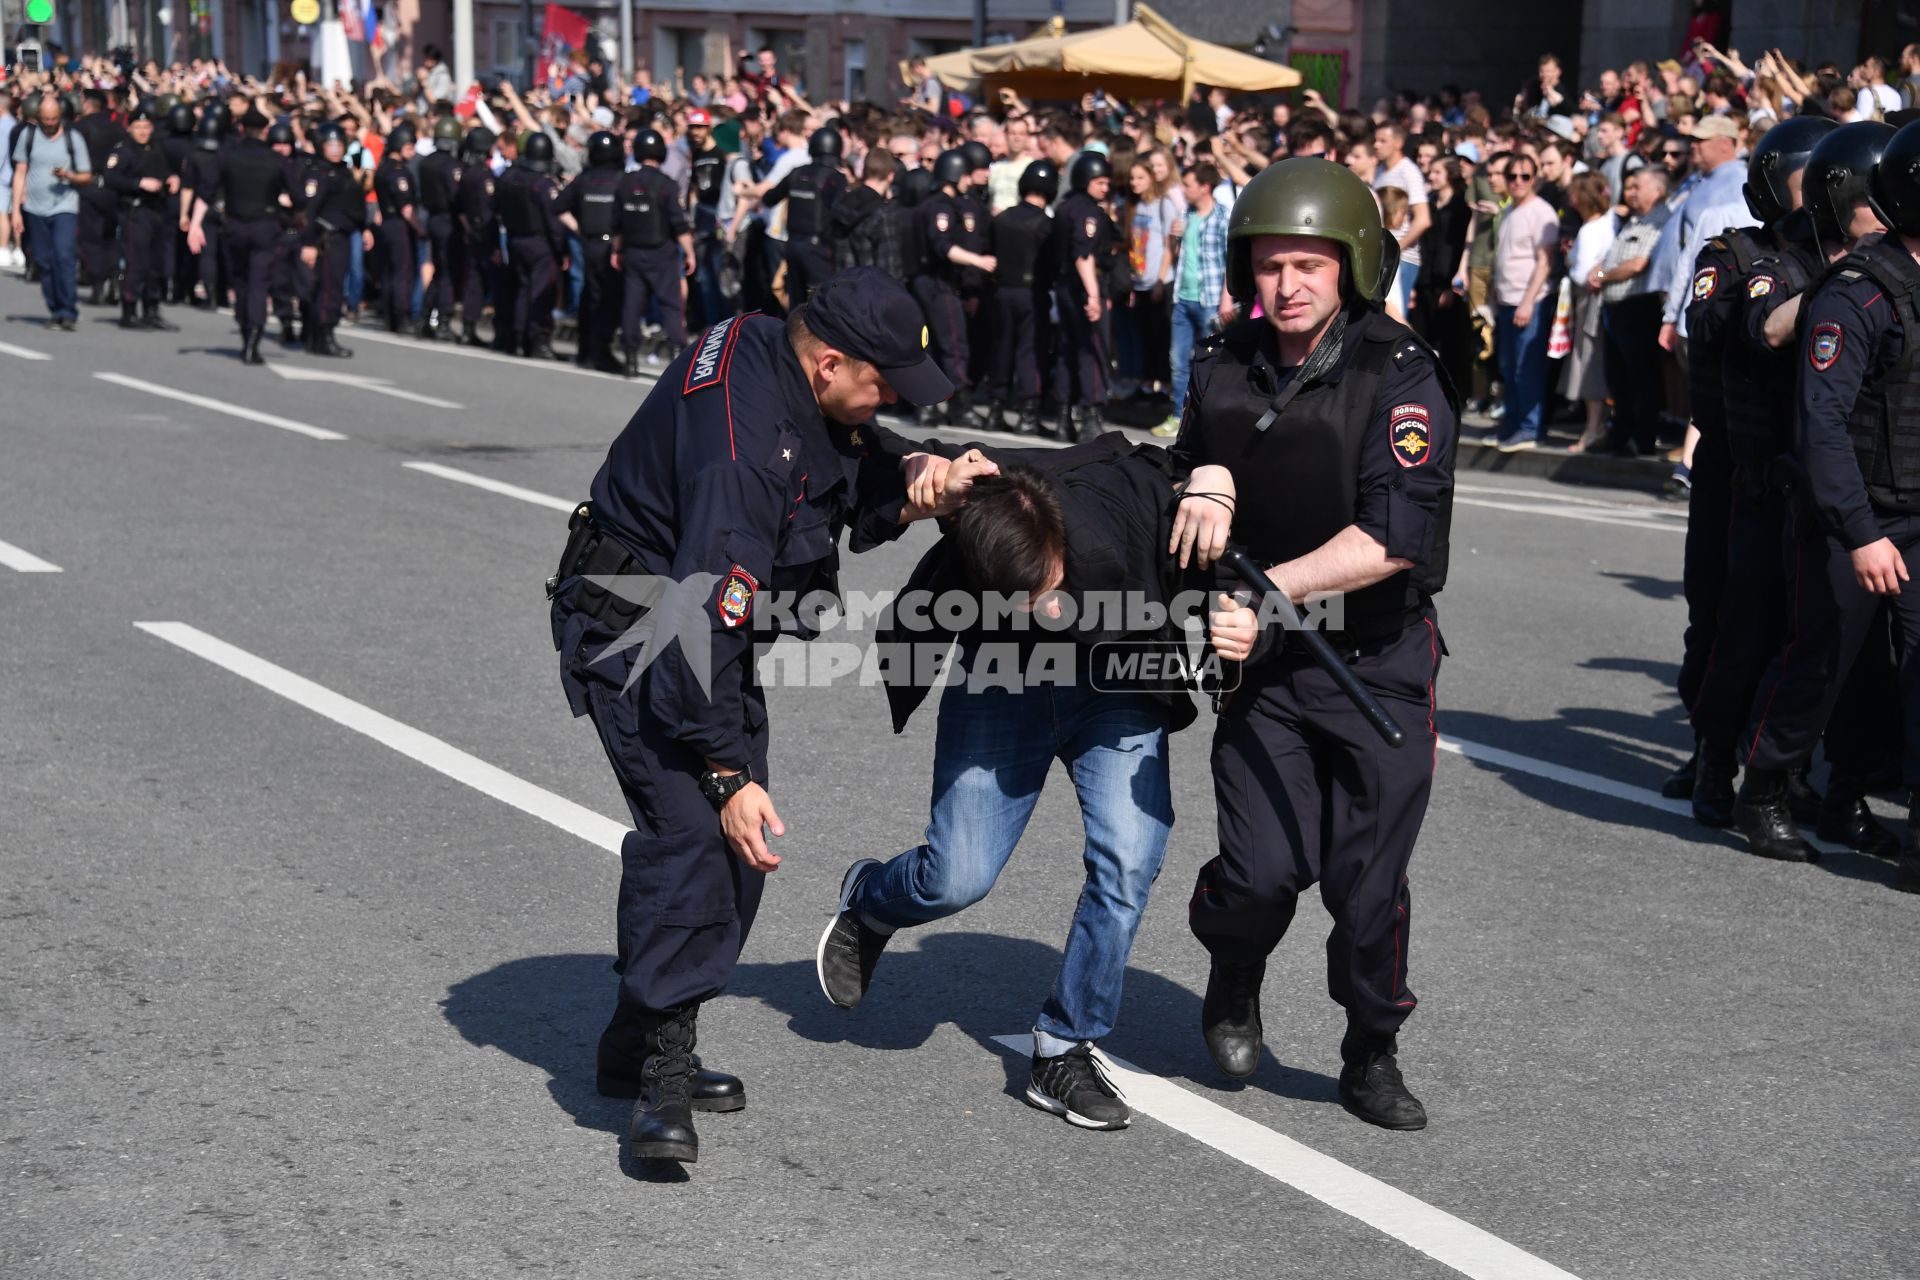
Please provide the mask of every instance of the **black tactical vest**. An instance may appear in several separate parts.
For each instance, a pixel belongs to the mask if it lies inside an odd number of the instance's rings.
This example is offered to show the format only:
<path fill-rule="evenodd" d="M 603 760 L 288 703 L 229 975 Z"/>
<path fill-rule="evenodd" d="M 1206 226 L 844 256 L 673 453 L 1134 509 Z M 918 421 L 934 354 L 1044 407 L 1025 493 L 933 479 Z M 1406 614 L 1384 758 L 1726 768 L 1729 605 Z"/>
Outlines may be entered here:
<path fill-rule="evenodd" d="M 624 249 L 656 248 L 666 243 L 670 237 L 669 216 L 664 204 L 666 183 L 656 184 L 648 175 L 651 171 L 644 169 L 632 175 L 619 191 L 619 227 Z"/>
<path fill-rule="evenodd" d="M 574 180 L 580 187 L 576 218 L 583 238 L 600 239 L 611 236 L 618 229 L 619 219 L 618 190 L 625 176 L 618 168 L 588 169 Z"/>
<path fill-rule="evenodd" d="M 532 236 L 544 233 L 533 204 L 535 173 L 516 164 L 504 172 L 497 181 L 495 193 L 495 213 L 502 227 L 509 236 Z"/>
<path fill-rule="evenodd" d="M 1231 531 L 1260 565 L 1282 563 L 1315 550 L 1354 522 L 1361 448 L 1378 415 L 1386 378 L 1395 370 L 1419 362 L 1435 369 L 1457 421 L 1457 399 L 1430 348 L 1404 326 L 1376 312 L 1357 333 L 1350 329 L 1345 340 L 1359 345 L 1337 381 L 1316 381 L 1299 390 L 1267 431 L 1255 429 L 1281 389 L 1264 384 L 1255 367 L 1265 321 L 1241 322 L 1223 335 L 1197 411 L 1207 416 L 1209 437 L 1227 445 L 1209 460 L 1231 466 L 1243 499 Z M 1343 640 L 1358 642 L 1390 635 L 1411 623 L 1428 598 L 1442 590 L 1447 575 L 1451 493 L 1436 510 L 1434 548 L 1427 563 L 1345 596 Z M 1441 463 L 1452 469 L 1454 447 L 1451 442 Z"/>
<path fill-rule="evenodd" d="M 1920 344 L 1912 339 L 1920 333 L 1920 267 L 1895 236 L 1889 236 L 1858 247 L 1833 267 L 1836 274 L 1857 273 L 1872 278 L 1894 309 L 1900 353 L 1882 378 L 1864 382 L 1848 422 L 1848 432 L 1871 499 L 1882 506 L 1905 511 L 1920 510 Z"/>
<path fill-rule="evenodd" d="M 1051 284 L 1049 273 L 1042 271 L 1043 257 L 1049 249 L 1052 236 L 1051 220 L 1043 211 L 1024 202 L 994 218 L 992 240 L 997 265 L 994 274 L 995 283 L 1001 287 L 1032 288 Z"/>
<path fill-rule="evenodd" d="M 454 190 L 459 181 L 460 171 L 457 160 L 450 151 L 438 150 L 420 162 L 419 181 L 421 203 L 429 214 L 444 214 L 451 212 Z"/>
<path fill-rule="evenodd" d="M 833 171 L 823 165 L 809 164 L 794 170 L 787 180 L 787 230 L 789 239 L 816 243 L 828 233 L 830 215 L 826 199 L 827 176 Z"/>
<path fill-rule="evenodd" d="M 1753 238 L 1758 229 L 1736 227 L 1709 239 L 1696 261 L 1693 298 L 1687 307 L 1690 405 L 1693 422 L 1706 436 L 1722 435 L 1726 429 L 1722 374 L 1726 352 L 1733 343 L 1731 330 L 1739 320 L 1749 281 L 1765 247 Z M 1710 295 L 1702 300 L 1699 293 L 1703 285 L 1710 287 Z"/>
<path fill-rule="evenodd" d="M 1797 376 L 1802 353 L 1797 339 L 1773 351 L 1758 351 L 1739 334 L 1729 335 L 1722 357 L 1721 376 L 1729 449 L 1734 469 L 1734 486 L 1741 492 L 1756 493 L 1770 487 L 1770 470 L 1775 459 L 1792 448 Z M 1803 294 L 1825 271 L 1816 248 L 1780 234 L 1756 261 L 1741 291 L 1741 306 L 1758 304 L 1762 298 L 1789 299 Z"/>

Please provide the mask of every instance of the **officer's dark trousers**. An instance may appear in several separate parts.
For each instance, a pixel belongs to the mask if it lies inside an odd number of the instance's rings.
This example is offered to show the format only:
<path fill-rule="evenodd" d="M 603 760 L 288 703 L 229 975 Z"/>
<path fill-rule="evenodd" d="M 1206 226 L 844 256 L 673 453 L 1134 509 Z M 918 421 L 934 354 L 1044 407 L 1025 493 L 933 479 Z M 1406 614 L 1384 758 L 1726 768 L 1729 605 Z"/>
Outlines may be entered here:
<path fill-rule="evenodd" d="M 1029 286 L 998 285 L 990 301 L 991 323 L 994 338 L 990 393 L 998 402 L 1039 400 L 1042 390 L 1039 368 L 1042 326 L 1046 323 L 1046 299 Z"/>
<path fill-rule="evenodd" d="M 1054 297 L 1059 317 L 1055 374 L 1055 398 L 1061 405 L 1096 406 L 1104 404 L 1107 394 L 1110 310 L 1104 300 L 1100 321 L 1089 321 L 1085 313 L 1085 303 L 1070 284 L 1059 283 L 1054 286 Z"/>
<path fill-rule="evenodd" d="M 81 275 L 89 283 L 101 283 L 111 279 L 117 267 L 117 252 L 118 210 L 116 198 L 110 191 L 89 187 L 81 190 L 77 240 Z"/>
<path fill-rule="evenodd" d="M 833 274 L 832 247 L 823 243 L 815 243 L 803 237 L 795 236 L 789 238 L 786 257 L 786 288 L 789 309 L 805 301 L 817 287 Z"/>
<path fill-rule="evenodd" d="M 159 269 L 167 300 L 185 303 L 191 296 L 196 270 L 186 244 L 184 231 L 179 229 L 180 203 L 178 194 L 169 194 L 163 203 L 164 227 L 158 250 Z"/>
<path fill-rule="evenodd" d="M 621 272 L 624 293 L 622 307 L 622 348 L 628 353 L 638 352 L 643 322 L 650 302 L 658 302 L 665 335 L 675 354 L 688 342 L 682 284 L 683 254 L 675 242 L 652 247 L 624 247 L 621 254 Z"/>
<path fill-rule="evenodd" d="M 122 296 L 127 300 L 142 303 L 160 303 L 165 285 L 166 252 L 174 231 L 159 208 L 134 208 L 122 208 L 121 217 L 126 277 Z"/>
<path fill-rule="evenodd" d="M 1859 718 L 1871 727 L 1872 677 L 1864 686 L 1852 683 L 1855 666 L 1881 660 L 1890 645 L 1883 609 L 1892 609 L 1901 638 L 1898 678 L 1902 719 L 1904 781 L 1910 786 L 1920 785 L 1920 622 L 1920 516 L 1877 511 L 1882 531 L 1898 547 L 1912 580 L 1893 598 L 1874 596 L 1858 585 L 1847 549 L 1826 535 L 1794 541 L 1787 566 L 1785 639 L 1767 667 L 1754 701 L 1751 725 L 1741 745 L 1746 766 L 1782 770 L 1804 764 L 1831 718 L 1837 720 L 1844 689 L 1860 708 Z M 1863 757 L 1871 751 L 1849 743 Z"/>
<path fill-rule="evenodd" d="M 527 346 L 547 340 L 552 330 L 557 286 L 557 263 L 550 244 L 544 236 L 512 236 L 508 242 L 514 280 L 512 314 L 513 330 Z M 496 303 L 496 328 L 500 312 Z"/>
<path fill-rule="evenodd" d="M 483 315 L 489 285 L 494 269 L 493 258 L 498 249 L 497 236 L 467 237 L 463 241 L 462 266 L 460 285 L 463 325 L 477 327 Z M 496 298 L 496 327 L 502 327 L 510 317 L 500 314 Z"/>
<path fill-rule="evenodd" d="M 579 348 L 582 363 L 588 363 L 612 347 L 621 312 L 622 281 L 620 264 L 614 261 L 611 239 L 588 237 L 584 239 L 585 270 L 583 277 L 583 296 L 579 310 L 580 335 Z"/>
<path fill-rule="evenodd" d="M 921 307 L 930 334 L 930 344 L 935 360 L 956 389 L 968 386 L 967 372 L 969 361 L 968 327 L 961 297 L 952 284 L 941 278 L 924 274 L 915 277 L 910 290 Z"/>
<path fill-rule="evenodd" d="M 299 295 L 297 290 L 298 240 L 296 235 L 290 231 L 276 227 L 269 267 L 268 292 L 272 314 L 283 321 L 291 321 L 295 315 L 295 300 Z"/>
<path fill-rule="evenodd" d="M 425 288 L 422 305 L 427 315 L 436 317 L 440 324 L 450 323 L 452 318 L 453 288 L 457 273 L 455 259 L 459 237 L 452 213 L 430 213 L 427 224 L 430 258 L 433 269 L 432 282 Z"/>
<path fill-rule="evenodd" d="M 417 256 L 413 228 L 398 214 L 386 215 L 376 230 L 376 236 L 382 255 L 382 305 L 385 322 L 390 332 L 400 329 L 410 317 L 413 284 L 417 268 Z"/>
<path fill-rule="evenodd" d="M 553 606 L 554 635 L 561 646 L 562 680 L 574 711 L 592 718 L 637 828 L 623 840 L 617 915 L 617 970 L 621 975 L 620 1003 L 626 1010 L 663 1012 L 689 1002 L 708 1001 L 725 991 L 757 912 L 766 876 L 750 868 L 726 845 L 715 809 L 699 791 L 697 777 L 704 766 L 687 747 L 663 734 L 645 709 L 645 678 L 628 691 L 621 691 L 635 650 L 600 662 L 593 661 L 621 632 L 585 618 L 576 608 L 585 591 L 580 578 L 562 581 Z M 753 777 L 765 783 L 768 739 L 765 705 L 758 689 L 748 688 L 745 703 Z"/>
<path fill-rule="evenodd" d="M 226 240 L 228 229 L 223 215 L 209 209 L 202 222 L 202 231 L 205 238 L 202 250 L 194 259 L 195 272 L 210 306 L 218 306 L 223 301 L 220 286 L 222 266 L 227 254 Z"/>
<path fill-rule="evenodd" d="M 358 235 L 357 231 L 352 233 L 342 232 L 326 232 L 320 241 L 318 258 L 311 272 L 313 291 L 310 300 L 311 312 L 310 324 L 330 330 L 339 324 L 344 304 L 344 285 L 352 254 L 348 234 Z"/>
<path fill-rule="evenodd" d="M 1683 564 L 1683 588 L 1688 614 L 1677 686 L 1683 707 L 1692 710 L 1718 633 L 1718 622 L 1728 574 L 1727 532 L 1732 504 L 1732 462 L 1724 427 L 1703 431 L 1694 453 Z"/>
<path fill-rule="evenodd" d="M 1201 868 L 1190 907 L 1190 927 L 1210 953 L 1224 960 L 1261 962 L 1287 932 L 1300 892 L 1317 882 L 1334 925 L 1327 943 L 1329 993 L 1347 1011 L 1350 1025 L 1365 1035 L 1393 1034 L 1416 1007 L 1406 982 L 1411 908 L 1406 869 L 1427 808 L 1436 750 L 1432 691 L 1442 652 L 1439 634 L 1430 612 L 1391 638 L 1363 646 L 1350 665 L 1407 733 L 1405 746 L 1389 748 L 1327 675 L 1307 657 L 1287 652 L 1250 670 L 1217 721 L 1212 753 L 1219 854 Z"/>
<path fill-rule="evenodd" d="M 1604 366 L 1607 384 L 1614 397 L 1614 419 L 1609 441 L 1630 441 L 1641 453 L 1653 451 L 1660 424 L 1663 384 L 1659 361 L 1658 335 L 1661 323 L 1663 295 L 1650 293 L 1603 306 Z"/>
<path fill-rule="evenodd" d="M 264 329 L 266 322 L 266 297 L 276 246 L 280 231 L 277 219 L 263 218 L 229 223 L 226 228 L 226 242 L 230 258 L 229 273 L 235 292 L 235 318 L 242 331 Z"/>

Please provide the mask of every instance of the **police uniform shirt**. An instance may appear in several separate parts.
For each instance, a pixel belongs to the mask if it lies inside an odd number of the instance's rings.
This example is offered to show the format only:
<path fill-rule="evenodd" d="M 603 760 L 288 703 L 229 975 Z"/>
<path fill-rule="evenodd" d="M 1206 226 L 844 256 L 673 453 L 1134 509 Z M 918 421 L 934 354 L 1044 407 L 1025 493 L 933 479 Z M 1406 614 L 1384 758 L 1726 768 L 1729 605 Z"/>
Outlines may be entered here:
<path fill-rule="evenodd" d="M 107 187 L 118 195 L 124 204 L 137 208 L 160 208 L 169 196 L 163 184 L 172 172 L 163 149 L 152 139 L 144 146 L 136 145 L 130 137 L 123 141 L 108 155 L 104 172 Z M 157 178 L 163 183 L 159 191 L 148 192 L 140 189 L 139 182 L 145 178 Z"/>
<path fill-rule="evenodd" d="M 421 203 L 429 214 L 443 214 L 451 211 L 454 192 L 461 178 L 461 170 L 457 160 L 451 150 L 436 150 L 419 161 L 418 182 Z"/>
<path fill-rule="evenodd" d="M 278 212 L 280 195 L 287 194 L 285 162 L 263 141 L 247 137 L 223 156 L 217 187 L 224 202 L 227 216 L 237 221 L 265 218 Z M 200 196 L 211 204 L 214 192 L 208 189 Z"/>
<path fill-rule="evenodd" d="M 1904 350 L 1901 327 L 1878 283 L 1864 273 L 1841 270 L 1818 287 L 1807 300 L 1800 326 L 1803 355 L 1799 376 L 1794 450 L 1806 475 L 1808 493 L 1823 522 L 1852 551 L 1883 538 L 1847 429 L 1850 415 L 1864 385 L 1881 381 Z"/>
<path fill-rule="evenodd" d="M 717 323 L 674 360 L 613 445 L 591 488 L 595 524 L 618 537 L 637 559 L 632 574 L 661 575 L 700 591 L 697 606 L 711 641 L 709 677 L 704 689 L 681 645 L 662 644 L 641 680 L 641 700 L 664 732 L 722 766 L 743 767 L 750 761 L 742 691 L 755 617 L 765 591 L 837 593 L 838 538 L 850 527 L 850 548 L 857 552 L 896 537 L 905 494 L 899 471 L 900 441 L 871 424 L 851 430 L 825 421 L 780 319 L 748 314 Z M 781 632 L 794 633 L 793 617 L 780 617 Z"/>
<path fill-rule="evenodd" d="M 187 155 L 183 164 L 181 183 L 182 191 L 193 193 L 211 208 L 217 210 L 221 203 L 220 181 L 224 163 L 229 153 L 221 149 L 211 150 L 197 149 Z"/>
<path fill-rule="evenodd" d="M 1048 252 L 1053 233 L 1053 221 L 1045 208 L 1023 201 L 995 216 L 991 229 L 992 252 L 996 260 L 995 282 L 1004 287 L 1029 286 L 1042 289 L 1051 284 L 1050 256 Z"/>
<path fill-rule="evenodd" d="M 469 237 L 483 236 L 493 217 L 493 200 L 496 178 L 489 166 L 483 161 L 466 165 L 461 171 L 454 198 L 454 210 Z"/>
<path fill-rule="evenodd" d="M 86 142 L 89 156 L 102 157 L 109 155 L 127 136 L 125 129 L 114 121 L 104 110 L 80 117 L 72 126 L 74 130 Z"/>
<path fill-rule="evenodd" d="M 1078 293 L 1085 291 L 1077 267 L 1078 260 L 1085 258 L 1094 259 L 1097 281 L 1105 249 L 1113 240 L 1115 233 L 1104 209 L 1085 192 L 1076 192 L 1063 202 L 1054 218 L 1054 239 L 1061 277 Z"/>
<path fill-rule="evenodd" d="M 570 214 L 576 219 L 583 239 L 598 239 L 611 237 L 618 227 L 618 192 L 626 176 L 619 168 L 604 167 L 587 169 L 560 191 L 554 205 L 556 215 Z"/>
<path fill-rule="evenodd" d="M 1451 496 L 1456 421 L 1431 358 L 1419 353 L 1387 369 L 1358 443 L 1352 522 L 1384 546 L 1386 555 L 1424 569 L 1434 554 L 1442 504 Z M 1189 399 L 1173 454 L 1180 474 L 1208 462 L 1231 466 L 1241 498 L 1234 518 L 1233 535 L 1267 565 L 1306 554 L 1339 531 L 1330 528 L 1311 545 L 1302 544 L 1290 503 L 1256 498 L 1285 492 L 1285 477 L 1265 474 L 1257 415 L 1206 413 L 1215 378 L 1247 377 L 1267 396 L 1280 394 L 1297 370 L 1279 367 L 1276 336 L 1268 320 L 1261 318 L 1239 321 L 1196 351 Z M 1315 384 L 1338 385 L 1366 343 L 1367 328 L 1386 319 L 1370 311 L 1347 326 L 1339 359 Z M 1249 369 L 1221 355 L 1235 339 L 1249 342 L 1253 355 Z M 1286 411 L 1266 429 L 1277 436 L 1289 431 Z"/>
<path fill-rule="evenodd" d="M 347 233 L 364 228 L 366 218 L 364 195 L 350 166 L 345 162 L 329 162 L 322 159 L 310 169 L 302 187 L 305 204 L 306 227 L 302 235 L 303 245 L 318 245 L 328 231 Z"/>
<path fill-rule="evenodd" d="M 1731 391 L 1734 377 L 1759 378 L 1761 392 L 1769 410 L 1768 418 L 1778 437 L 1776 453 L 1790 448 L 1801 351 L 1798 334 L 1778 349 L 1766 339 L 1766 328 L 1775 312 L 1805 294 L 1805 281 L 1817 278 L 1818 249 L 1777 238 L 1776 243 L 1754 262 L 1752 273 L 1737 290 L 1739 302 L 1728 337 L 1727 385 Z M 1729 401 L 1730 430 L 1735 425 Z"/>
<path fill-rule="evenodd" d="M 390 151 L 376 171 L 374 181 L 374 190 L 381 213 L 388 217 L 400 217 L 405 209 L 415 203 L 414 180 L 406 164 Z"/>
<path fill-rule="evenodd" d="M 944 192 L 937 192 L 918 207 L 916 220 L 924 250 L 927 273 L 945 279 L 953 279 L 960 269 L 948 258 L 948 251 L 955 246 L 964 248 L 964 230 L 955 199 Z"/>

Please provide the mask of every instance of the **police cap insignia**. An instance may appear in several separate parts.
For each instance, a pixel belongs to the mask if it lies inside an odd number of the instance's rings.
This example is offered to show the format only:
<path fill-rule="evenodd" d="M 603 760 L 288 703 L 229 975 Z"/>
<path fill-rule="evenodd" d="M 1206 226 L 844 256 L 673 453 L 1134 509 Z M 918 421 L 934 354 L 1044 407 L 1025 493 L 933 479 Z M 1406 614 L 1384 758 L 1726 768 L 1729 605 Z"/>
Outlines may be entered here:
<path fill-rule="evenodd" d="M 1431 435 L 1429 410 L 1423 405 L 1410 403 L 1396 406 L 1391 410 L 1388 433 L 1389 441 L 1396 462 L 1403 467 L 1413 467 L 1425 463 L 1431 454 Z"/>
<path fill-rule="evenodd" d="M 724 625 L 730 628 L 738 626 L 750 616 L 753 597 L 759 585 L 753 575 L 736 563 L 731 568 L 722 583 L 716 602 L 716 609 Z"/>
<path fill-rule="evenodd" d="M 1843 348 L 1844 337 L 1842 328 L 1836 323 L 1824 322 L 1814 327 L 1809 346 L 1809 358 L 1813 368 L 1819 372 L 1826 372 L 1836 363 Z"/>

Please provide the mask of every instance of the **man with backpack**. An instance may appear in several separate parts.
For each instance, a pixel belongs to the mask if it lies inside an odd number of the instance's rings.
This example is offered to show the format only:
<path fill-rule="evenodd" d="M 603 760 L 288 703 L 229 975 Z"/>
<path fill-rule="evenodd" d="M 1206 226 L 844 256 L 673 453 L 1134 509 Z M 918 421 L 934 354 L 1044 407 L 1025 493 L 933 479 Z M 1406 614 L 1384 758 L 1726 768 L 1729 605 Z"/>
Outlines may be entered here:
<path fill-rule="evenodd" d="M 62 100 L 51 92 L 40 95 L 37 111 L 38 127 L 24 131 L 25 136 L 16 140 L 12 152 L 12 228 L 17 238 L 24 233 L 37 266 L 52 329 L 73 331 L 77 317 L 77 231 L 80 189 L 93 181 L 91 159 L 84 140 L 66 127 Z"/>

